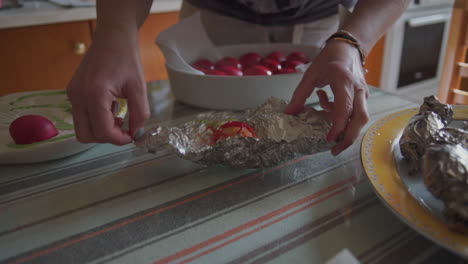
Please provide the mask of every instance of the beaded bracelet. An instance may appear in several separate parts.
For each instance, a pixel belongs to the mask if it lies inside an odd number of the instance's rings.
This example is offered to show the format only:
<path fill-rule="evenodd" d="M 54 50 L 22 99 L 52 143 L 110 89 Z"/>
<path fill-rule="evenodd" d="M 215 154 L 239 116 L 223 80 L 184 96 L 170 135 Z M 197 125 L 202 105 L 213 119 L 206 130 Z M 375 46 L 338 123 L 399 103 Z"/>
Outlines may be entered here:
<path fill-rule="evenodd" d="M 361 46 L 355 37 L 350 33 L 344 30 L 339 30 L 328 38 L 325 43 L 329 43 L 327 42 L 333 39 L 333 40 L 337 40 L 346 42 L 351 45 L 355 47 L 358 51 L 361 60 L 361 64 L 365 71 L 366 72 L 368 71 L 364 68 L 366 56 Z"/>

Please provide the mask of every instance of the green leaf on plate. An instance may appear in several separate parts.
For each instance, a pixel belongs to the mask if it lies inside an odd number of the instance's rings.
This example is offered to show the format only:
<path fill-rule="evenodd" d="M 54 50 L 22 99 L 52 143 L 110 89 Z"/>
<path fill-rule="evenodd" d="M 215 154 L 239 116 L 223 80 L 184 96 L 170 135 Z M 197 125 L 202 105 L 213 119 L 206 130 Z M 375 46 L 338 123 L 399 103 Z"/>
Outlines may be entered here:
<path fill-rule="evenodd" d="M 48 143 L 57 141 L 73 137 L 76 135 L 74 134 L 70 134 L 66 135 L 60 136 L 52 138 L 42 141 L 30 144 L 21 144 L 21 145 L 13 143 L 6 144 L 7 147 L 12 148 L 19 149 L 23 149 L 32 147 L 36 146 L 40 144 Z"/>
<path fill-rule="evenodd" d="M 57 95 L 66 94 L 66 91 L 62 90 L 57 90 L 59 91 L 51 91 L 35 93 L 22 96 L 21 96 L 17 98 L 13 101 L 8 104 L 13 105 L 22 101 L 26 99 L 34 97 L 43 96 Z"/>
<path fill-rule="evenodd" d="M 74 129 L 74 125 L 66 122 L 65 121 L 54 116 L 55 117 L 51 117 L 52 121 L 54 121 L 54 123 L 57 129 L 62 130 L 72 130 Z"/>
<path fill-rule="evenodd" d="M 10 111 L 19 110 L 29 109 L 36 108 L 59 108 L 67 110 L 69 109 L 69 104 L 43 104 L 41 105 L 36 105 L 20 106 L 14 107 L 10 109 Z"/>

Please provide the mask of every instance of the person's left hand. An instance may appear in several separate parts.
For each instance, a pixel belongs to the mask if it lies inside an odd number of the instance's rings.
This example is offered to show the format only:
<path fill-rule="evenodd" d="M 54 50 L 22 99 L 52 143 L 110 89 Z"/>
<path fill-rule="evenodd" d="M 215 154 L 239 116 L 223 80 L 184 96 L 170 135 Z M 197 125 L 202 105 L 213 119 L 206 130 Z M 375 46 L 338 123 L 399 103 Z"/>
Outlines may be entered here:
<path fill-rule="evenodd" d="M 364 76 L 363 70 L 358 52 L 356 48 L 345 42 L 335 40 L 331 40 L 322 50 L 305 73 L 303 78 L 296 89 L 290 102 L 286 109 L 286 113 L 291 114 L 297 114 L 303 110 L 305 102 L 315 89 L 330 85 L 334 96 L 334 101 L 330 102 L 325 91 L 321 90 L 317 91 L 319 98 L 321 107 L 324 109 L 323 114 L 332 122 L 332 126 L 327 135 L 328 142 L 338 142 L 332 149 L 332 154 L 337 155 L 347 148 L 352 145 L 359 135 L 361 130 L 369 119 L 366 102 L 368 95 L 368 88 Z"/>

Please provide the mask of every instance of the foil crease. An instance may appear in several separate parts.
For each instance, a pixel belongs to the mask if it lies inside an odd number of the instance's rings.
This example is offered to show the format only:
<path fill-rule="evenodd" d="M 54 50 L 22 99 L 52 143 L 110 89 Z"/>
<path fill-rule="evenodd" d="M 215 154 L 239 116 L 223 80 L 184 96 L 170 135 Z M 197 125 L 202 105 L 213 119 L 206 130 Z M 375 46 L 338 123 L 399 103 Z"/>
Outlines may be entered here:
<path fill-rule="evenodd" d="M 468 148 L 468 129 L 465 128 L 461 129 L 462 128 L 445 127 L 440 130 L 437 134 L 435 139 L 435 143 L 438 144 L 461 144 L 464 148 Z"/>
<path fill-rule="evenodd" d="M 135 142 L 138 147 L 144 148 L 153 153 L 167 148 L 183 158 L 194 162 L 206 165 L 213 165 L 220 164 L 238 168 L 264 168 L 271 167 L 294 158 L 299 155 L 307 155 L 329 150 L 334 145 L 326 141 L 326 135 L 332 125 L 313 110 L 306 110 L 296 116 L 284 114 L 284 110 L 287 106 L 287 102 L 271 97 L 267 102 L 254 109 L 251 109 L 241 113 L 227 112 L 211 112 L 200 114 L 193 120 L 180 125 L 171 127 L 163 126 L 156 126 L 147 131 Z M 258 138 L 238 136 L 220 140 L 214 145 L 209 144 L 209 135 L 207 128 L 211 126 L 218 126 L 226 122 L 235 120 L 245 122 L 254 128 Z"/>
<path fill-rule="evenodd" d="M 421 158 L 424 154 L 427 146 L 434 142 L 436 138 L 439 138 L 439 130 L 445 127 L 443 122 L 438 115 L 432 112 L 426 112 L 416 115 L 411 118 L 403 133 L 399 142 L 400 148 L 402 154 L 408 162 L 410 175 L 420 171 Z"/>
<path fill-rule="evenodd" d="M 424 102 L 423 103 L 420 107 L 419 112 L 421 114 L 425 112 L 432 112 L 439 116 L 441 120 L 444 124 L 446 126 L 452 121 L 453 115 L 453 109 L 451 105 L 441 103 L 437 97 L 433 96 L 429 96 L 424 98 Z"/>
<path fill-rule="evenodd" d="M 468 233 L 468 226 L 467 222 L 468 218 L 468 188 L 468 149 L 462 144 L 434 144 L 427 148 L 426 152 L 423 157 L 422 168 L 422 173 L 425 185 L 433 195 L 443 201 L 445 205 L 444 214 L 446 222 L 451 229 L 464 233 Z"/>
<path fill-rule="evenodd" d="M 445 128 L 452 120 L 453 110 L 450 105 L 440 103 L 438 99 L 432 95 L 428 97 L 424 98 L 424 102 L 421 106 L 418 114 L 412 117 L 405 128 L 399 141 L 400 149 L 402 154 L 408 162 L 410 175 L 420 171 L 421 165 L 421 159 L 429 145 L 437 141 L 441 141 L 443 137 L 449 137 L 450 133 L 441 134 L 441 129 Z"/>

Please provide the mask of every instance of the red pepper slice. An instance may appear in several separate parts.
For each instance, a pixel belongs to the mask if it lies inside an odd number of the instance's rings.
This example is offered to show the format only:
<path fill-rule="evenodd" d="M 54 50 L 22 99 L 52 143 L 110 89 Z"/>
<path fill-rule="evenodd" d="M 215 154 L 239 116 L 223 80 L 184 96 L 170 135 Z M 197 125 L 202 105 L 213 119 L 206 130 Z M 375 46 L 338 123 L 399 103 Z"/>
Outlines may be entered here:
<path fill-rule="evenodd" d="M 250 133 L 252 137 L 257 137 L 254 129 L 247 124 L 248 123 L 237 121 L 230 121 L 220 126 L 221 131 L 222 130 L 226 128 L 234 127 L 238 127 L 239 129 L 236 134 L 240 134 L 243 132 L 242 129 L 246 129 Z"/>
<path fill-rule="evenodd" d="M 211 127 L 211 126 L 206 129 L 212 131 L 212 134 L 210 138 L 210 143 L 211 145 L 215 145 L 218 140 L 223 139 L 230 137 L 237 136 L 235 135 L 240 135 L 244 137 L 257 137 L 256 133 L 255 133 L 254 129 L 247 124 L 243 122 L 237 121 L 231 121 L 221 125 L 218 129 Z"/>

